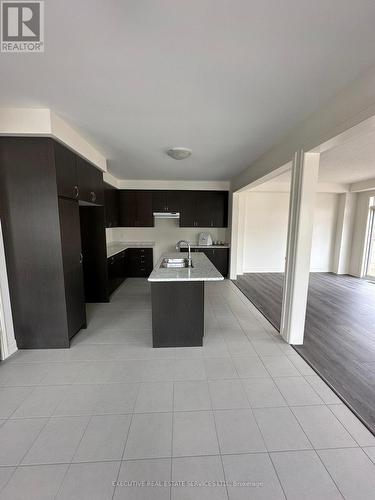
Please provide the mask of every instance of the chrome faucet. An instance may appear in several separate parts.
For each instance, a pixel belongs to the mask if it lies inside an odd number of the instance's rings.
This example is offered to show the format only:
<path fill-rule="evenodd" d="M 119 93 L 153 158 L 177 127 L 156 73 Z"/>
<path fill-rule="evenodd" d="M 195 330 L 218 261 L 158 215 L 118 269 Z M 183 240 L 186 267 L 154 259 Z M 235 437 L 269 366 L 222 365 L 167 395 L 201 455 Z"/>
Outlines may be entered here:
<path fill-rule="evenodd" d="M 181 246 L 182 243 L 186 244 L 188 248 L 188 260 L 187 258 L 188 263 L 188 267 L 192 267 L 191 251 L 191 247 L 189 242 L 185 240 L 181 240 L 177 242 L 176 246 L 176 250 L 179 250 Z"/>

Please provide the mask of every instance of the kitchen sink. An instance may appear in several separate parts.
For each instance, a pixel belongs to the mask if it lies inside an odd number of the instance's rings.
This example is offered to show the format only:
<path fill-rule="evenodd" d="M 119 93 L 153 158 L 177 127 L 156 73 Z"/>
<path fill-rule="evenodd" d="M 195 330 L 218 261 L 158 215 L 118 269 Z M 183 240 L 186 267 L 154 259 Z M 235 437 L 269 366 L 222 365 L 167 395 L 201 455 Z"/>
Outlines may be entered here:
<path fill-rule="evenodd" d="M 160 264 L 160 268 L 189 268 L 193 267 L 193 264 L 189 265 L 189 263 L 188 259 L 184 258 L 164 258 Z"/>

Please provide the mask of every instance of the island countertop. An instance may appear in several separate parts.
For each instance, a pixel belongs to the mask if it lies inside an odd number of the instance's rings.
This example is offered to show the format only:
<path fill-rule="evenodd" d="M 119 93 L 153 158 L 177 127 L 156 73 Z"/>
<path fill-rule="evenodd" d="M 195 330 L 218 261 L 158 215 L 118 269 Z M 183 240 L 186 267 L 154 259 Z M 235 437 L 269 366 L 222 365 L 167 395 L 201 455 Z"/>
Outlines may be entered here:
<path fill-rule="evenodd" d="M 186 281 L 219 281 L 224 279 L 220 273 L 203 252 L 195 252 L 191 254 L 193 266 L 192 268 L 160 268 L 160 264 L 164 258 L 180 258 L 184 256 L 179 253 L 167 253 L 162 255 L 158 261 L 154 269 L 147 280 L 153 282 L 170 282 L 175 281 L 179 282 Z"/>

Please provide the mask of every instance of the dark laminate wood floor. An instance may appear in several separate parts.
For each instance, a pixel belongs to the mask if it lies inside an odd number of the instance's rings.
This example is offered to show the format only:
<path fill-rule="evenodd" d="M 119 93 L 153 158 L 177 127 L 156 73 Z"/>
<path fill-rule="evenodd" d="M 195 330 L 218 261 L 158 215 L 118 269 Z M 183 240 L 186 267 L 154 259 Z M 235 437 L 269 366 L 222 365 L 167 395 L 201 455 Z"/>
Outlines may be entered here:
<path fill-rule="evenodd" d="M 329 273 L 312 273 L 310 277 L 304 346 L 293 346 L 296 350 L 348 405 L 375 435 L 375 285 L 364 280 L 345 275 L 340 276 Z M 239 277 L 234 283 L 279 331 L 280 326 L 283 280 L 283 273 L 251 273 Z"/>

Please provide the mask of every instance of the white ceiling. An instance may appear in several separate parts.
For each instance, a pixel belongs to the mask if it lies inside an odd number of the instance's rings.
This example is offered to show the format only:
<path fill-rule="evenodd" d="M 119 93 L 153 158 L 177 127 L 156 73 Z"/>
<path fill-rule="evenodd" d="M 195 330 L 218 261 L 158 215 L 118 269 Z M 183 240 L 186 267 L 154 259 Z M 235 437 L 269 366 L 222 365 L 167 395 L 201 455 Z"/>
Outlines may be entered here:
<path fill-rule="evenodd" d="M 342 187 L 366 180 L 375 179 L 375 132 L 371 132 L 351 139 L 340 145 L 321 154 L 319 169 L 319 184 L 326 184 L 321 189 L 328 191 Z M 290 187 L 291 173 L 290 170 L 250 190 L 253 191 L 273 191 L 284 190 L 288 191 Z"/>
<path fill-rule="evenodd" d="M 286 132 L 375 62 L 375 1 L 369 0 L 201 0 L 47 0 L 45 54 L 0 54 L 0 106 L 50 107 L 73 125 L 109 158 L 109 171 L 121 179 L 227 180 L 243 170 L 261 154 L 284 136 Z M 165 151 L 169 146 L 185 146 L 193 149 L 192 157 L 184 161 L 175 161 L 166 156 Z"/>
<path fill-rule="evenodd" d="M 350 184 L 369 179 L 375 178 L 375 133 L 369 133 L 357 137 L 345 143 L 322 154 L 320 162 L 319 177 L 319 182 L 328 182 Z"/>

